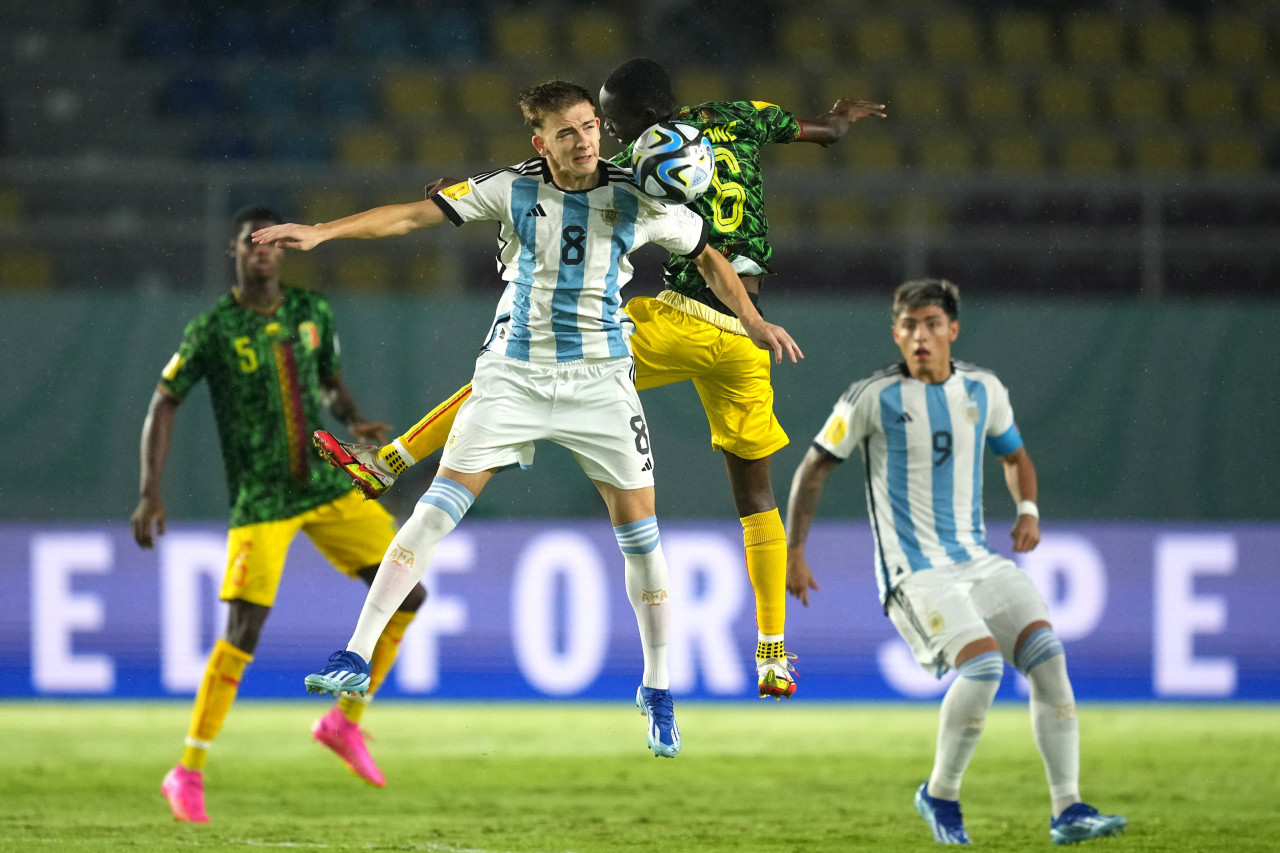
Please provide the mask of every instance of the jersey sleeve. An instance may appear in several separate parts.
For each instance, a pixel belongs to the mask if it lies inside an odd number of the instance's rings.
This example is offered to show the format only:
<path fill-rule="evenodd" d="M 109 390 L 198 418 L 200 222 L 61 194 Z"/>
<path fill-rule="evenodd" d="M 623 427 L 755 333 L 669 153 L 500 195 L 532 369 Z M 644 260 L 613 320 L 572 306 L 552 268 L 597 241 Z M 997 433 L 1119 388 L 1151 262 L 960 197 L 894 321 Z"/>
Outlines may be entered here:
<path fill-rule="evenodd" d="M 332 308 L 324 297 L 317 296 L 315 306 L 315 322 L 318 334 L 317 359 L 316 363 L 320 380 L 325 381 L 341 374 L 340 357 L 340 350 Z"/>
<path fill-rule="evenodd" d="M 855 383 L 837 401 L 825 424 L 813 443 L 839 460 L 845 460 L 870 432 L 871 410 L 875 404 L 875 396 L 864 393 L 857 393 L 863 383 Z"/>
<path fill-rule="evenodd" d="M 183 338 L 178 349 L 163 368 L 158 388 L 167 395 L 179 401 L 183 400 L 191 390 L 207 373 L 211 341 L 210 320 L 207 316 L 202 316 L 189 323 L 184 331 Z"/>
<path fill-rule="evenodd" d="M 430 198 L 439 206 L 450 221 L 458 227 L 467 222 L 483 220 L 501 221 L 508 206 L 510 181 L 499 179 L 500 172 L 473 177 L 443 189 Z"/>
<path fill-rule="evenodd" d="M 800 124 L 794 115 L 781 107 L 765 101 L 749 101 L 756 111 L 755 123 L 759 133 L 761 144 L 775 143 L 780 144 L 790 143 L 798 138 L 800 133 Z"/>
<path fill-rule="evenodd" d="M 646 230 L 650 241 L 657 243 L 671 253 L 689 258 L 697 257 L 706 246 L 709 234 L 709 226 L 701 216 L 685 206 L 655 203 L 645 207 L 649 212 Z"/>
<path fill-rule="evenodd" d="M 987 447 L 998 456 L 1006 456 L 1022 447 L 1023 441 L 1016 424 L 1007 389 L 999 380 L 992 380 L 988 385 L 990 400 L 986 434 Z"/>

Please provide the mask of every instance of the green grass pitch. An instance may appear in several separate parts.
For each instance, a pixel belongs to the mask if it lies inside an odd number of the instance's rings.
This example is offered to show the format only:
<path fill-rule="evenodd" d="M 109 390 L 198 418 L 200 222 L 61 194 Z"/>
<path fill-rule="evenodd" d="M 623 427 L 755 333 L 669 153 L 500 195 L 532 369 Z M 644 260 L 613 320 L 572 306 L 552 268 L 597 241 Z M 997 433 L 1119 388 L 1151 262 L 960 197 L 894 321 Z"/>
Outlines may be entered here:
<path fill-rule="evenodd" d="M 934 705 L 773 703 L 676 705 L 686 747 L 677 760 L 655 759 L 644 747 L 643 720 L 628 704 L 386 702 L 372 706 L 364 719 L 389 787 L 374 790 L 347 773 L 335 757 L 311 740 L 308 727 L 329 705 L 320 702 L 242 702 L 232 711 L 212 753 L 205 777 L 210 826 L 176 825 L 158 791 L 161 777 L 177 759 L 189 712 L 188 703 L 0 702 L 0 851 L 411 850 L 483 853 L 544 853 L 604 851 L 922 851 L 936 848 L 910 802 L 914 790 L 930 769 L 936 720 Z M 1127 815 L 1129 832 L 1087 845 L 1097 851 L 1259 851 L 1280 849 L 1280 716 L 1274 706 L 1088 705 L 1081 707 L 1083 795 L 1101 809 Z M 968 774 L 962 801 L 975 846 L 990 851 L 1049 850 L 1047 790 L 1024 704 L 998 704 Z"/>

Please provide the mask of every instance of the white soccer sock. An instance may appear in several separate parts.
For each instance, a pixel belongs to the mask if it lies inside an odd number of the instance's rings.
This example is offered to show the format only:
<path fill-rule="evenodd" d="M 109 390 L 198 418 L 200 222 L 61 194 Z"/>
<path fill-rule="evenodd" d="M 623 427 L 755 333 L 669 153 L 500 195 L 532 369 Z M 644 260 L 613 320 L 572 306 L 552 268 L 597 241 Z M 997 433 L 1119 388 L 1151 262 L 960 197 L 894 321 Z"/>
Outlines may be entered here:
<path fill-rule="evenodd" d="M 1079 788 L 1079 730 L 1073 691 L 1068 677 L 1064 654 L 1057 654 L 1044 660 L 1026 673 L 1030 686 L 1030 709 L 1033 735 L 1044 764 L 1050 792 L 1052 816 L 1056 817 L 1069 806 L 1080 801 Z"/>
<path fill-rule="evenodd" d="M 987 652 L 969 660 L 957 668 L 959 676 L 947 691 L 941 706 L 934 766 L 928 782 L 927 792 L 930 796 L 947 800 L 958 800 L 963 776 L 978 743 L 1003 673 L 1003 659 L 999 652 Z"/>
<path fill-rule="evenodd" d="M 625 560 L 625 581 L 628 597 L 636 616 L 642 644 L 644 664 L 642 685 L 650 688 L 669 689 L 669 676 L 667 663 L 669 600 L 669 572 L 661 547 L 656 517 L 652 516 L 642 520 L 613 528 Z"/>
<path fill-rule="evenodd" d="M 424 575 L 438 544 L 456 525 L 469 508 L 474 498 L 468 490 L 447 478 L 437 477 L 415 508 L 411 516 L 396 534 L 383 559 L 365 600 L 356 628 L 346 648 L 370 662 L 376 644 L 392 615 Z"/>

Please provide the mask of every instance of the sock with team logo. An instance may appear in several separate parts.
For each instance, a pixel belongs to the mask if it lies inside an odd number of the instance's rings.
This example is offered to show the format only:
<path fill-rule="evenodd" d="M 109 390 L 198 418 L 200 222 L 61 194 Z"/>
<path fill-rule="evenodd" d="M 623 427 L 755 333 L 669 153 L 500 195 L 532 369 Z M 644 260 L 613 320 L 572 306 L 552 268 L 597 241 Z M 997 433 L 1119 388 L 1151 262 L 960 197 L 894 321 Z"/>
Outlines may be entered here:
<path fill-rule="evenodd" d="M 650 688 L 669 689 L 667 658 L 669 605 L 669 572 L 660 544 L 660 535 L 655 515 L 635 522 L 613 528 L 625 562 L 625 580 L 628 598 L 635 612 L 642 643 L 644 663 L 642 685 Z"/>
<path fill-rule="evenodd" d="M 962 778 L 978 743 L 1003 674 L 1003 659 L 1000 653 L 992 651 L 976 656 L 957 667 L 958 675 L 945 695 L 941 708 L 934 767 L 928 782 L 927 792 L 930 796 L 948 800 L 958 800 Z"/>

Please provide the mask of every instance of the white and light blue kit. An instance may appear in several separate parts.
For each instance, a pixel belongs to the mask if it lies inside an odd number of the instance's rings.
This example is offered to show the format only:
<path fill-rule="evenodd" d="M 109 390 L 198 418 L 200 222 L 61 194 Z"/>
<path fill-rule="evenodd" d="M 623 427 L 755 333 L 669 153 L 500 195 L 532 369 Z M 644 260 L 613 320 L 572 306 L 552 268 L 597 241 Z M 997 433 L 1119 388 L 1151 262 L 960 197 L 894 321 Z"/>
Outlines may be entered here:
<path fill-rule="evenodd" d="M 813 444 L 840 461 L 861 448 L 866 468 L 866 497 L 876 545 L 876 575 L 882 604 L 924 667 L 940 674 L 953 665 L 955 654 L 971 641 L 991 633 L 1011 664 L 1017 633 L 1033 621 L 1049 618 L 1046 604 L 1024 571 L 992 549 L 986 540 L 982 499 L 984 446 L 1003 458 L 1023 447 L 1006 388 L 992 372 L 957 360 L 947 381 L 931 385 L 911 377 L 905 364 L 898 364 L 852 384 L 841 396 Z"/>
<path fill-rule="evenodd" d="M 499 222 L 497 269 L 506 286 L 477 362 L 471 397 L 463 404 L 444 450 L 441 464 L 468 474 L 513 464 L 532 465 L 535 439 L 551 440 L 572 450 L 588 476 L 627 490 L 653 485 L 653 460 L 642 409 L 633 384 L 629 337 L 633 324 L 622 308 L 621 290 L 634 273 L 627 254 L 651 241 L 674 253 L 693 258 L 705 249 L 708 225 L 686 207 L 660 204 L 640 191 L 626 170 L 600 160 L 600 185 L 590 190 L 567 191 L 556 186 L 544 158 L 535 158 L 510 167 L 482 174 L 444 190 L 432 198 L 455 225 L 482 220 Z"/>

